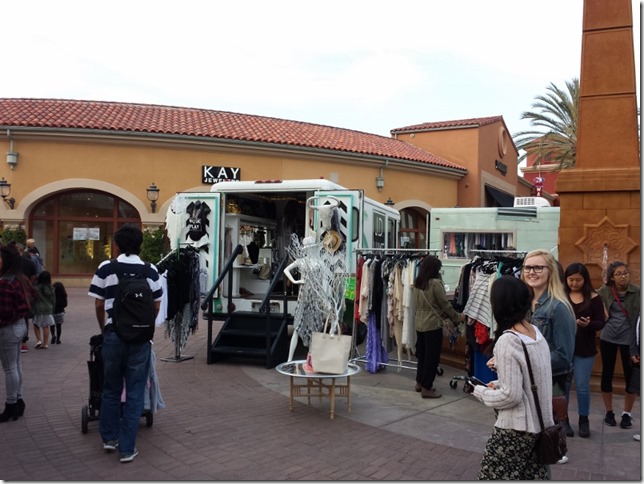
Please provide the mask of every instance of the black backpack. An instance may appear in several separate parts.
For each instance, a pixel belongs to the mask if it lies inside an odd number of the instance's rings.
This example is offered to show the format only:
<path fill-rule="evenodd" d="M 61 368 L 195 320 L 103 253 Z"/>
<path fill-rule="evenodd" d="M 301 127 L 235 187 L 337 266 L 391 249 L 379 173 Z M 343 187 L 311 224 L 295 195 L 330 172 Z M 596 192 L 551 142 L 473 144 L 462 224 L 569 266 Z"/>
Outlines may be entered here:
<path fill-rule="evenodd" d="M 153 338 L 155 329 L 155 312 L 153 294 L 148 284 L 146 275 L 150 266 L 147 262 L 140 266 L 139 272 L 134 276 L 126 275 L 120 271 L 118 262 L 114 258 L 110 262 L 114 273 L 119 281 L 117 286 L 111 315 L 116 333 L 123 342 L 131 344 L 139 344 L 147 342 Z"/>

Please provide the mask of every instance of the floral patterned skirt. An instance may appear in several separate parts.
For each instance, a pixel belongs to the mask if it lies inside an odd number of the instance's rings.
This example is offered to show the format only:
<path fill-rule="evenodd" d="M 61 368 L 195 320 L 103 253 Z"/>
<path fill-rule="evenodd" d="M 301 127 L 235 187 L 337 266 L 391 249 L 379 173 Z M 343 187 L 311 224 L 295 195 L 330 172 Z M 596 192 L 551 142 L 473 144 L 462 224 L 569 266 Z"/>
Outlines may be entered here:
<path fill-rule="evenodd" d="M 495 427 L 487 443 L 478 476 L 478 480 L 548 480 L 550 476 L 546 465 L 536 463 L 536 455 L 534 449 L 536 435 L 531 433 Z"/>

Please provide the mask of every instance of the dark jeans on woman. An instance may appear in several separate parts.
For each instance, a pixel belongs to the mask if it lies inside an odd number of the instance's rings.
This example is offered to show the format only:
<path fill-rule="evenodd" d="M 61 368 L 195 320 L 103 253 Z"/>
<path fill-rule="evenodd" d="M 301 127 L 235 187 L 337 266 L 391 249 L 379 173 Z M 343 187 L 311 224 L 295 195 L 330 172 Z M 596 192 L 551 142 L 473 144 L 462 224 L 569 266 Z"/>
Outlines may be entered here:
<path fill-rule="evenodd" d="M 629 345 L 610 343 L 600 339 L 600 350 L 602 363 L 601 382 L 601 391 L 605 393 L 609 393 L 613 392 L 612 382 L 614 375 L 617 353 L 619 349 L 624 374 L 625 384 L 625 391 L 629 394 L 628 389 L 630 385 L 632 370 L 630 358 Z"/>
<path fill-rule="evenodd" d="M 425 332 L 416 332 L 417 336 L 416 349 L 416 356 L 418 360 L 417 369 L 416 381 L 426 389 L 431 390 L 436 376 L 440 358 L 443 336 L 443 332 L 440 327 L 439 329 Z"/>

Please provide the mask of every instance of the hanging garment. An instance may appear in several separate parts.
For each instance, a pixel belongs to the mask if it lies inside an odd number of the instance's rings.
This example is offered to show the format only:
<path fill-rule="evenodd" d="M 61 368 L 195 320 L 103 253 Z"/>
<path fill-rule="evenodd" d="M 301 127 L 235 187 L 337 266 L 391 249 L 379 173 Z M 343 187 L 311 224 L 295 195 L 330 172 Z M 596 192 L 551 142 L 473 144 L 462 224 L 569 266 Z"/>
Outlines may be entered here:
<path fill-rule="evenodd" d="M 383 346 L 381 337 L 376 322 L 375 314 L 371 312 L 368 317 L 367 326 L 368 324 L 366 351 L 366 362 L 365 367 L 369 373 L 376 373 L 379 369 L 383 368 L 381 363 L 388 363 L 389 359 L 388 353 Z"/>

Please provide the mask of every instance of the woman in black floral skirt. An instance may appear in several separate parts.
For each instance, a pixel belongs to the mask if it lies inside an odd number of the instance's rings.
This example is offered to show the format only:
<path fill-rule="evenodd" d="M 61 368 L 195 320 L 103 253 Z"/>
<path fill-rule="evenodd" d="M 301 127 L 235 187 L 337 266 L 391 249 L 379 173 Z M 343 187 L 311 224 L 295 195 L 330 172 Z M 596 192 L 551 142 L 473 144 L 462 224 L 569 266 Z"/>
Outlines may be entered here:
<path fill-rule="evenodd" d="M 549 479 L 549 466 L 536 463 L 535 443 L 537 433 L 541 430 L 533 396 L 527 364 L 522 342 L 527 347 L 545 427 L 554 425 L 552 414 L 552 389 L 550 351 L 547 343 L 540 331 L 526 320 L 532 299 L 528 287 L 520 280 L 512 276 L 503 276 L 492 283 L 490 296 L 492 311 L 497 323 L 492 350 L 494 355 L 489 364 L 495 365 L 499 378 L 487 384 L 474 386 L 473 395 L 486 405 L 497 410 L 497 418 L 492 434 L 487 442 L 478 479 L 502 480 L 522 480 Z"/>

